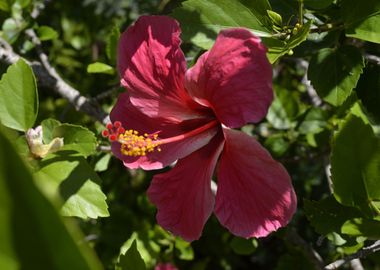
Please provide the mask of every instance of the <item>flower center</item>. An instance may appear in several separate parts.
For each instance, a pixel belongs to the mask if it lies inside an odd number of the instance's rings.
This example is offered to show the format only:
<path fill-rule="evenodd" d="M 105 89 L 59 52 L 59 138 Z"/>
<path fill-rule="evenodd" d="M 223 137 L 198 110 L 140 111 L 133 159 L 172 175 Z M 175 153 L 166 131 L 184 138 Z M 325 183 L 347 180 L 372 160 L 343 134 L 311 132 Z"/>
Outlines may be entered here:
<path fill-rule="evenodd" d="M 102 131 L 102 136 L 108 138 L 110 142 L 118 141 L 121 145 L 121 154 L 128 156 L 146 156 L 146 154 L 155 151 L 153 150 L 161 151 L 160 145 L 169 144 L 167 143 L 177 142 L 203 132 L 217 125 L 219 121 L 213 120 L 204 125 L 200 127 L 185 133 L 175 136 L 167 138 L 158 138 L 160 131 L 150 134 L 146 133 L 142 135 L 137 131 L 132 129 L 127 130 L 123 128 L 120 121 L 116 121 L 112 124 L 111 122 L 106 125 L 107 129 Z"/>

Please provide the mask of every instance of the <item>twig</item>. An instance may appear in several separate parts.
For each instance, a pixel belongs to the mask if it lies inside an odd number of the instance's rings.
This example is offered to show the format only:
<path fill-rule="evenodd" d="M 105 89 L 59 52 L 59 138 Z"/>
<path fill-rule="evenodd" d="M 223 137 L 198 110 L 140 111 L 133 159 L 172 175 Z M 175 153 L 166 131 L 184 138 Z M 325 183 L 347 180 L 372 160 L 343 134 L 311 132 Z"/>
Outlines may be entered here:
<path fill-rule="evenodd" d="M 310 31 L 310 33 L 320 33 L 332 31 L 337 30 L 341 30 L 345 28 L 344 24 L 342 23 L 327 23 L 322 25 L 321 25 L 315 28 L 311 28 Z"/>
<path fill-rule="evenodd" d="M 367 61 L 374 64 L 379 65 L 380 65 L 380 57 L 375 55 L 373 55 L 366 53 L 364 56 Z"/>
<path fill-rule="evenodd" d="M 102 152 L 111 152 L 111 146 L 107 145 L 98 145 L 97 147 L 97 151 Z"/>
<path fill-rule="evenodd" d="M 331 195 L 333 192 L 333 186 L 331 171 L 331 164 L 330 159 L 329 157 L 325 157 L 325 162 L 324 160 L 325 168 L 325 173 L 327 180 L 330 193 Z"/>
<path fill-rule="evenodd" d="M 297 64 L 305 70 L 305 73 L 303 77 L 302 78 L 301 82 L 306 88 L 306 90 L 310 98 L 312 104 L 317 107 L 321 106 L 323 102 L 322 101 L 314 88 L 311 84 L 309 79 L 308 79 L 307 75 L 309 64 L 308 62 L 302 59 L 297 59 Z"/>
<path fill-rule="evenodd" d="M 325 266 L 324 270 L 329 270 L 338 269 L 338 268 L 346 263 L 356 259 L 363 258 L 367 256 L 380 250 L 380 239 L 373 244 L 369 246 L 363 248 L 357 252 L 346 257 L 338 260 Z"/>
<path fill-rule="evenodd" d="M 317 269 L 323 270 L 323 267 L 324 263 L 320 255 L 299 235 L 298 234 L 294 229 L 289 228 L 286 233 L 286 238 L 293 244 L 301 248 L 302 252 L 307 256 L 314 266 L 316 270 Z"/>
<path fill-rule="evenodd" d="M 34 32 L 28 32 L 35 36 L 34 41 L 39 49 L 38 55 L 39 55 L 41 63 L 26 61 L 32 68 L 39 82 L 42 86 L 54 89 L 58 94 L 67 100 L 78 111 L 85 113 L 104 124 L 108 123 L 108 115 L 101 109 L 99 105 L 91 101 L 87 98 L 81 95 L 79 91 L 67 84 L 50 64 L 46 55 L 44 54 L 39 46 L 41 44 Z M 0 61 L 9 65 L 18 61 L 22 57 L 14 52 L 11 46 L 4 40 L 0 38 Z"/>
<path fill-rule="evenodd" d="M 96 101 L 100 101 L 106 98 L 110 97 L 114 95 L 118 92 L 120 88 L 119 84 L 113 86 L 109 89 L 104 91 L 98 95 L 92 98 L 92 100 Z"/>
<path fill-rule="evenodd" d="M 31 13 L 31 17 L 34 19 L 35 19 L 39 16 L 41 12 L 50 1 L 51 0 L 47 0 L 40 2 L 36 2 L 35 0 L 34 5 L 34 7 Z"/>

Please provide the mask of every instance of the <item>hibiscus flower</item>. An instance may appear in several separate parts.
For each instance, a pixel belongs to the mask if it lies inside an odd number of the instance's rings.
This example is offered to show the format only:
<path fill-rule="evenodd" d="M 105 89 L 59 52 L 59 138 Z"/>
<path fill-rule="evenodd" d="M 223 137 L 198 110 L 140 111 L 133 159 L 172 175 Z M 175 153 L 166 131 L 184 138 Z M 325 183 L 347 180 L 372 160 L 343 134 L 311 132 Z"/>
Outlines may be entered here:
<path fill-rule="evenodd" d="M 178 161 L 172 170 L 154 176 L 148 191 L 149 200 L 158 207 L 157 220 L 161 226 L 188 241 L 198 240 L 208 218 L 214 212 L 220 223 L 233 234 L 242 237 L 263 237 L 288 223 L 296 209 L 296 198 L 289 175 L 282 165 L 274 160 L 255 138 L 235 129 L 251 122 L 259 122 L 266 114 L 273 99 L 271 66 L 266 57 L 266 49 L 259 39 L 246 29 L 240 28 L 227 29 L 220 32 L 212 49 L 201 55 L 195 65 L 187 70 L 185 57 L 180 48 L 180 26 L 174 19 L 163 16 L 142 16 L 121 35 L 118 51 L 118 68 L 121 78 L 121 84 L 128 90 L 120 95 L 110 115 L 112 121 L 104 135 L 109 137 L 112 142 L 112 151 L 128 168 L 159 169 Z M 215 168 L 217 181 L 216 195 L 212 192 L 211 183 Z"/>

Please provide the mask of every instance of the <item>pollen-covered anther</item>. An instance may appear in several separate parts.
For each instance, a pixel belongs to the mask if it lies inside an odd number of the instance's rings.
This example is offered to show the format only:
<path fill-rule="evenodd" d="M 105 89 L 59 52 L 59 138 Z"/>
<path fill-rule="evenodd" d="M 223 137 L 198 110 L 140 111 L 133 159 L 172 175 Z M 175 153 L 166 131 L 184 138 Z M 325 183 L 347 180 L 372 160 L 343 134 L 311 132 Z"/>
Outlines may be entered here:
<path fill-rule="evenodd" d="M 120 134 L 118 140 L 121 144 L 121 154 L 128 156 L 144 156 L 148 153 L 152 153 L 156 148 L 158 152 L 162 150 L 159 147 L 160 142 L 158 140 L 158 133 L 140 135 L 138 131 L 130 129 L 125 131 L 124 134 Z"/>

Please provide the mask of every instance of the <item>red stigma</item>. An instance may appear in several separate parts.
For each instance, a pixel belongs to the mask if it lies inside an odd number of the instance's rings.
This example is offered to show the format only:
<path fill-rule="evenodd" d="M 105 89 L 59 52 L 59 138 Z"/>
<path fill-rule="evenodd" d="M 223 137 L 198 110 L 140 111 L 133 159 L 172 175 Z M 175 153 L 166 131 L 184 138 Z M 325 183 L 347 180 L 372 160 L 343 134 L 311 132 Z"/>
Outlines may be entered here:
<path fill-rule="evenodd" d="M 112 130 L 113 126 L 113 124 L 111 123 L 107 123 L 106 128 L 110 130 Z"/>
<path fill-rule="evenodd" d="M 122 127 L 120 127 L 117 129 L 117 133 L 120 134 L 124 133 L 125 131 L 126 130 Z"/>
<path fill-rule="evenodd" d="M 114 124 L 113 124 L 115 128 L 120 128 L 121 126 L 122 125 L 120 121 L 115 121 Z"/>
<path fill-rule="evenodd" d="M 107 130 L 103 130 L 102 132 L 102 136 L 106 138 L 110 135 L 109 131 Z"/>
<path fill-rule="evenodd" d="M 120 121 L 116 121 L 113 123 L 110 122 L 106 124 L 106 129 L 101 132 L 102 136 L 106 138 L 111 142 L 117 141 L 119 137 L 120 134 L 124 134 L 125 132 L 125 128 L 122 127 L 122 123 Z"/>
<path fill-rule="evenodd" d="M 117 137 L 116 134 L 111 134 L 109 137 L 109 141 L 113 142 L 116 141 Z"/>

